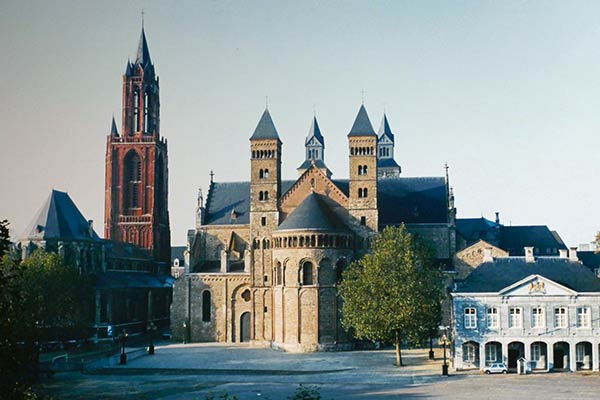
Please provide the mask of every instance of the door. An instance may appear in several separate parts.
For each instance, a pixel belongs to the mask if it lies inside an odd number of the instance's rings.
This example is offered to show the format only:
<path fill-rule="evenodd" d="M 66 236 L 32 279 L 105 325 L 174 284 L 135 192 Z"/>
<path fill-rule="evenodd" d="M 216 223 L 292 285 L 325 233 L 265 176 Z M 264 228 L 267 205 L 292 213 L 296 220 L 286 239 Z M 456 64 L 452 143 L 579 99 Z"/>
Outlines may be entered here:
<path fill-rule="evenodd" d="M 509 349 L 508 352 L 508 368 L 512 368 L 516 369 L 517 367 L 517 361 L 520 355 L 520 354 L 519 350 L 513 349 Z"/>
<path fill-rule="evenodd" d="M 565 368 L 564 363 L 564 351 L 561 349 L 555 349 L 554 352 L 554 368 L 557 369 L 561 369 Z"/>
<path fill-rule="evenodd" d="M 241 315 L 240 320 L 240 342 L 249 342 L 251 338 L 250 335 L 250 314 L 249 312 L 245 312 Z"/>

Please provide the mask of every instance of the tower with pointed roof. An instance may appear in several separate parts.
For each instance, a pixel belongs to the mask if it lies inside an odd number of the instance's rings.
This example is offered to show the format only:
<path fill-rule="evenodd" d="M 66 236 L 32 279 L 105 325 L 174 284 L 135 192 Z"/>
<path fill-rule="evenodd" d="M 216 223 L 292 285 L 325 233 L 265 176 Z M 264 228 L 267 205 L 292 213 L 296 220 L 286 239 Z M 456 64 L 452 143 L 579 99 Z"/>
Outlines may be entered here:
<path fill-rule="evenodd" d="M 373 128 L 364 105 L 361 105 L 352 127 L 347 136 L 349 145 L 349 213 L 362 225 L 374 232 L 378 232 L 377 177 L 377 135 Z"/>
<path fill-rule="evenodd" d="M 316 116 L 313 119 L 309 132 L 305 140 L 305 159 L 301 165 L 297 169 L 299 176 L 301 176 L 313 164 L 320 169 L 330 178 L 332 174 L 325 164 L 324 159 L 324 155 L 325 143 L 323 135 L 322 135 L 317 121 Z"/>
<path fill-rule="evenodd" d="M 384 114 L 378 134 L 377 149 L 377 163 L 378 169 L 377 173 L 379 178 L 394 177 L 399 177 L 401 173 L 401 168 L 394 158 L 394 153 L 395 139 L 390 127 L 386 114 Z"/>
<path fill-rule="evenodd" d="M 122 121 L 120 134 L 113 116 L 110 133 L 107 137 L 106 162 L 105 218 L 105 238 L 136 244 L 151 251 L 158 261 L 170 262 L 170 231 L 168 207 L 168 161 L 167 142 L 160 134 L 160 120 L 159 81 L 152 62 L 143 26 L 135 59 L 127 62 L 123 80 Z"/>

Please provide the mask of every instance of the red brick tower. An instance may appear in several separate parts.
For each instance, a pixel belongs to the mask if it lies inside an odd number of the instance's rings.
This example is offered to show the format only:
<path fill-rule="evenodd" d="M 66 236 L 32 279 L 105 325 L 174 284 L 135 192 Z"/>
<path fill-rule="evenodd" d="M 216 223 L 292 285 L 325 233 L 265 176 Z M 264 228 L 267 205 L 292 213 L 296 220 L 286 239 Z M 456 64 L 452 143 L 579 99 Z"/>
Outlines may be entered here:
<path fill-rule="evenodd" d="M 114 240 L 132 243 L 151 250 L 158 261 L 170 262 L 170 232 L 168 206 L 168 162 L 167 141 L 160 136 L 159 97 L 159 80 L 155 73 L 149 52 L 143 27 L 134 63 L 128 61 L 123 79 L 122 133 L 119 134 L 113 117 L 111 131 L 107 138 L 106 163 L 105 218 L 105 238 Z"/>

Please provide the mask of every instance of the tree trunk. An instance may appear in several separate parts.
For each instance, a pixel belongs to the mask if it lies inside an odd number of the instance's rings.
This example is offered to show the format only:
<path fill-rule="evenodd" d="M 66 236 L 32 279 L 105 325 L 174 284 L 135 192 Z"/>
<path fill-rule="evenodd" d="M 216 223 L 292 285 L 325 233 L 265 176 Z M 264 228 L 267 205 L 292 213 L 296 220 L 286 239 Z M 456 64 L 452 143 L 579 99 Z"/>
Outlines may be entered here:
<path fill-rule="evenodd" d="M 399 330 L 395 330 L 395 336 L 396 356 L 396 365 L 398 366 L 402 366 L 401 347 L 401 339 Z"/>

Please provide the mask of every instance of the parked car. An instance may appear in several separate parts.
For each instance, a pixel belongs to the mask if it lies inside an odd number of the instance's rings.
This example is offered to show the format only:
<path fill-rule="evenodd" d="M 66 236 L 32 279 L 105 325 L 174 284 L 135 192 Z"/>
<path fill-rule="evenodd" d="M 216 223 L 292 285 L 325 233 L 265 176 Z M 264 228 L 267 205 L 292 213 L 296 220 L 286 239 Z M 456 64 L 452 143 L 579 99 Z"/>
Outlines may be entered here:
<path fill-rule="evenodd" d="M 509 371 L 504 363 L 494 363 L 489 366 L 484 368 L 483 372 L 486 374 L 502 373 L 505 374 Z"/>

